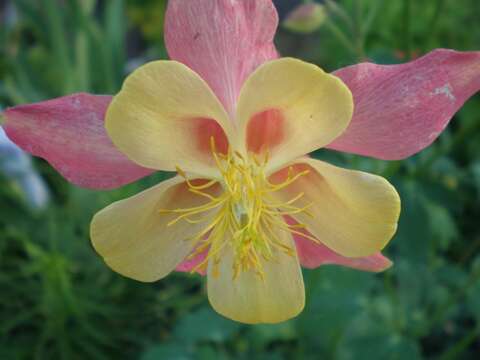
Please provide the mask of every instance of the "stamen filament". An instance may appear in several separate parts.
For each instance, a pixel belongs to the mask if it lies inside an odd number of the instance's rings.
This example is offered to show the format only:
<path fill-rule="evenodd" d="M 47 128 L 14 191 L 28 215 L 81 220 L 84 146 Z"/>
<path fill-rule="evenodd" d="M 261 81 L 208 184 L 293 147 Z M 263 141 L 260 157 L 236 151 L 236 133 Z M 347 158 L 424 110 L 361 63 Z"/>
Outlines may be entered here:
<path fill-rule="evenodd" d="M 210 263 L 212 276 L 218 276 L 223 253 L 230 250 L 233 254 L 232 275 L 233 281 L 243 272 L 251 271 L 262 279 L 265 279 L 265 263 L 271 261 L 280 261 L 277 253 L 284 253 L 290 256 L 296 256 L 295 248 L 284 241 L 282 232 L 298 235 L 318 243 L 317 239 L 298 229 L 306 229 L 306 225 L 298 223 L 292 225 L 286 224 L 285 217 L 303 213 L 309 216 L 313 216 L 308 210 L 312 204 L 297 206 L 299 200 L 306 196 L 302 191 L 285 202 L 279 201 L 275 193 L 288 187 L 300 178 L 308 174 L 309 170 L 295 173 L 293 167 L 289 166 L 287 176 L 283 182 L 275 184 L 269 180 L 266 172 L 270 154 L 266 152 L 263 159 L 254 154 L 246 154 L 230 150 L 225 154 L 219 153 L 216 148 L 215 139 L 211 136 L 210 143 L 213 158 L 222 178 L 221 180 L 212 180 L 200 185 L 194 185 L 185 172 L 177 166 L 178 175 L 184 178 L 189 192 L 207 200 L 205 204 L 188 208 L 181 208 L 169 210 L 161 209 L 158 213 L 178 215 L 166 225 L 173 226 L 183 220 L 190 224 L 203 224 L 202 229 L 185 241 L 192 241 L 195 250 L 186 258 L 190 260 L 207 251 L 205 258 L 192 268 L 192 272 L 206 269 Z M 217 184 L 221 186 L 223 191 L 221 195 L 215 194 L 212 187 Z"/>

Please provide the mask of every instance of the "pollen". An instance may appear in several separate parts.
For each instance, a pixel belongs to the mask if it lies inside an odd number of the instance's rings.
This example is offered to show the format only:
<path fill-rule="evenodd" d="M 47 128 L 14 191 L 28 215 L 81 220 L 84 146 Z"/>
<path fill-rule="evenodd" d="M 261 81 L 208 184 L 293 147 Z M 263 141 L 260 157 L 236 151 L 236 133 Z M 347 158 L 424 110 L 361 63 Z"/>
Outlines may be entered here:
<path fill-rule="evenodd" d="M 291 166 L 288 170 L 288 176 L 280 183 L 273 183 L 268 179 L 266 168 L 269 159 L 268 152 L 260 159 L 258 155 L 252 154 L 245 155 L 229 150 L 226 155 L 217 151 L 212 137 L 211 142 L 211 150 L 221 176 L 221 180 L 212 180 L 200 185 L 195 184 L 189 180 L 184 171 L 177 167 L 178 174 L 185 179 L 189 191 L 208 200 L 204 205 L 190 208 L 159 211 L 163 213 L 173 213 L 177 215 L 169 224 L 170 226 L 181 221 L 192 224 L 205 223 L 202 231 L 186 241 L 194 241 L 195 251 L 188 257 L 191 259 L 207 251 L 207 256 L 191 271 L 205 270 L 211 261 L 212 265 L 212 276 L 218 276 L 222 250 L 229 245 L 233 251 L 233 281 L 242 272 L 252 271 L 261 278 L 264 278 L 263 264 L 267 261 L 276 261 L 275 252 L 280 251 L 295 257 L 295 250 L 281 242 L 277 235 L 278 231 L 284 231 L 318 241 L 301 231 L 305 226 L 302 224 L 288 225 L 284 217 L 302 213 L 312 216 L 308 210 L 311 204 L 302 207 L 295 205 L 304 196 L 302 192 L 287 201 L 279 202 L 275 197 L 275 192 L 282 190 L 307 174 L 308 170 L 295 173 Z M 218 196 L 212 195 L 211 187 L 220 184 L 222 191 Z"/>

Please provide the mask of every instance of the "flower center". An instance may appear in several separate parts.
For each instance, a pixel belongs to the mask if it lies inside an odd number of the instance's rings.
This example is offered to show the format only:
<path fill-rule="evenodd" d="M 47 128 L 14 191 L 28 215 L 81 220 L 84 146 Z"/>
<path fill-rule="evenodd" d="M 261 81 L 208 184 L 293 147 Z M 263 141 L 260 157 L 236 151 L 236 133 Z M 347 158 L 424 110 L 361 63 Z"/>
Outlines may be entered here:
<path fill-rule="evenodd" d="M 280 202 L 275 199 L 274 193 L 285 188 L 302 176 L 307 175 L 308 170 L 294 174 L 293 168 L 289 168 L 288 175 L 283 182 L 276 184 L 270 182 L 265 171 L 268 160 L 268 154 L 261 160 L 252 153 L 246 157 L 237 152 L 230 151 L 225 155 L 217 152 L 212 138 L 212 152 L 218 168 L 222 176 L 222 180 L 213 180 L 205 184 L 197 185 L 188 180 L 186 175 L 181 169 L 177 168 L 179 175 L 185 178 L 190 192 L 208 198 L 208 202 L 204 205 L 187 209 L 163 210 L 161 212 L 178 213 L 177 217 L 168 224 L 172 225 L 181 220 L 196 224 L 205 223 L 204 229 L 190 239 L 195 242 L 195 251 L 188 257 L 191 259 L 208 250 L 207 256 L 191 271 L 205 270 L 209 262 L 213 262 L 213 275 L 218 276 L 218 266 L 221 260 L 220 254 L 227 245 L 233 249 L 233 276 L 234 280 L 242 271 L 253 271 L 261 278 L 265 277 L 262 262 L 275 260 L 275 250 L 281 251 L 291 256 L 295 256 L 295 250 L 282 242 L 278 234 L 279 230 L 310 237 L 297 229 L 305 228 L 302 224 L 290 225 L 285 222 L 284 217 L 302 212 L 308 213 L 308 206 L 299 207 L 294 204 L 305 195 L 301 193 L 288 201 Z M 207 191 L 216 184 L 220 184 L 223 192 L 217 197 Z"/>

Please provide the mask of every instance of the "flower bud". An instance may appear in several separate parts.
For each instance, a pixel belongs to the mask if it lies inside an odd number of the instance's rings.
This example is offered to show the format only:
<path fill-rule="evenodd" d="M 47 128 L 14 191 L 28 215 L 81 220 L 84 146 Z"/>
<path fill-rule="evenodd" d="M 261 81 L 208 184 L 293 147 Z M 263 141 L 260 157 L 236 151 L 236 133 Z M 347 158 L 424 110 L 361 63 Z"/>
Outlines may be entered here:
<path fill-rule="evenodd" d="M 293 32 L 308 34 L 313 32 L 320 28 L 324 23 L 327 17 L 327 12 L 324 5 L 316 3 L 306 3 L 308 4 L 303 4 L 294 9 L 286 18 L 283 23 L 283 26 Z"/>

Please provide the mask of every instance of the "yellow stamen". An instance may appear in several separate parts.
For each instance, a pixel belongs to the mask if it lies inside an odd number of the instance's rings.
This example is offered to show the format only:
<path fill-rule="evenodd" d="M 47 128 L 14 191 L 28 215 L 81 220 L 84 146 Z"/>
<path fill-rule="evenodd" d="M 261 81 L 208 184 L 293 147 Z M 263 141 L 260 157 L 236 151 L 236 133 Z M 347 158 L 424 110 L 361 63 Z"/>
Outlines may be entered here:
<path fill-rule="evenodd" d="M 219 265 L 222 260 L 220 256 L 223 249 L 229 245 L 233 251 L 233 279 L 237 278 L 242 272 L 251 271 L 263 279 L 265 275 L 264 266 L 265 261 L 276 261 L 275 250 L 295 257 L 295 249 L 284 244 L 279 237 L 278 231 L 284 231 L 301 236 L 313 241 L 318 242 L 315 238 L 298 230 L 305 229 L 305 225 L 301 224 L 288 225 L 284 217 L 302 213 L 309 214 L 308 209 L 312 204 L 300 206 L 294 205 L 306 195 L 302 192 L 285 202 L 278 202 L 273 199 L 273 194 L 289 186 L 300 178 L 308 174 L 308 170 L 297 173 L 290 167 L 286 178 L 283 182 L 274 184 L 269 181 L 266 172 L 266 168 L 269 158 L 268 151 L 262 161 L 254 154 L 245 155 L 235 151 L 230 151 L 226 154 L 218 153 L 212 136 L 210 143 L 213 158 L 222 176 L 222 180 L 213 180 L 201 185 L 194 185 L 183 170 L 177 167 L 178 174 L 185 179 L 189 191 L 208 200 L 205 204 L 185 209 L 159 210 L 160 213 L 178 214 L 167 225 L 171 226 L 183 220 L 191 224 L 205 223 L 203 229 L 188 240 L 193 242 L 195 250 L 187 259 L 192 259 L 206 252 L 206 257 L 191 271 L 205 270 L 208 264 L 212 264 L 212 276 L 219 276 Z M 217 189 L 212 186 L 221 184 L 222 194 L 218 196 Z"/>

